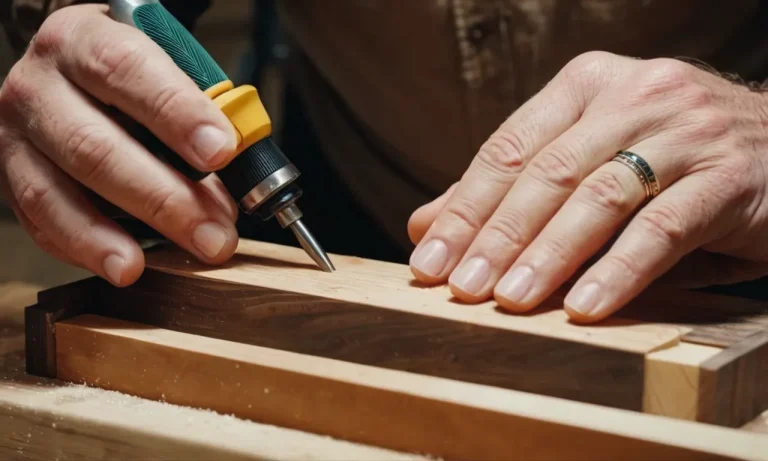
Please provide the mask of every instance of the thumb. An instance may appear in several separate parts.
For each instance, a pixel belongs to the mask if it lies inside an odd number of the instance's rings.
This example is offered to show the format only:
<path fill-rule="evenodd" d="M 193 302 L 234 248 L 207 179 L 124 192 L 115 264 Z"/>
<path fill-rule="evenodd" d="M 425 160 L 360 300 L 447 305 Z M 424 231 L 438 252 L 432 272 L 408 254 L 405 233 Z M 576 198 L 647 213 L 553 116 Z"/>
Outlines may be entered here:
<path fill-rule="evenodd" d="M 408 231 L 409 237 L 414 245 L 418 244 L 424 236 L 456 188 L 459 183 L 454 183 L 440 196 L 431 202 L 422 206 L 412 213 L 408 223 Z"/>

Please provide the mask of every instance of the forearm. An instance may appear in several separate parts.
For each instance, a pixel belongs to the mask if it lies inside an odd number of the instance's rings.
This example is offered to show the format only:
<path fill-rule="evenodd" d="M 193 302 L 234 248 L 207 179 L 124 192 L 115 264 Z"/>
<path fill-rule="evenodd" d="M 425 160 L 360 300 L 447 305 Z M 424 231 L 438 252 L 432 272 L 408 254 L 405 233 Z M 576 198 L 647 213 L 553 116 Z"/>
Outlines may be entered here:
<path fill-rule="evenodd" d="M 100 1 L 68 0 L 0 0 L 0 21 L 5 29 L 9 41 L 18 59 L 37 30 L 49 15 L 62 8 L 76 4 L 91 3 L 106 3 L 106 0 Z M 163 5 L 187 27 L 191 29 L 198 17 L 204 13 L 210 4 L 211 0 L 162 0 Z"/>

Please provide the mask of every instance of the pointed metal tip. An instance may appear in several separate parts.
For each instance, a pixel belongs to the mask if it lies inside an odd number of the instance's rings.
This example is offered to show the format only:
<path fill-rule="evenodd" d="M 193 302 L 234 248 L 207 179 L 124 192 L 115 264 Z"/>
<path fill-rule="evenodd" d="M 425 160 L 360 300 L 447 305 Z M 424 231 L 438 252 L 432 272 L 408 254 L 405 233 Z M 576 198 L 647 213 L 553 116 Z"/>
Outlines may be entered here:
<path fill-rule="evenodd" d="M 300 219 L 296 219 L 289 226 L 298 240 L 300 244 L 305 251 L 322 270 L 326 272 L 335 272 L 335 267 L 328 256 L 305 225 Z"/>

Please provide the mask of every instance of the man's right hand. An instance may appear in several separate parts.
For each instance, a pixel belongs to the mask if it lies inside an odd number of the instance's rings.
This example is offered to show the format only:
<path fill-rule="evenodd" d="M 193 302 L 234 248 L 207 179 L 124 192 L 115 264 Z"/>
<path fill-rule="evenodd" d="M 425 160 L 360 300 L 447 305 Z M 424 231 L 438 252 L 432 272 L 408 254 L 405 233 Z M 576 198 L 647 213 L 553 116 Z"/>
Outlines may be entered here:
<path fill-rule="evenodd" d="M 140 275 L 144 266 L 143 254 L 136 241 L 98 210 L 89 199 L 87 189 L 149 225 L 202 261 L 214 264 L 227 260 L 237 247 L 236 206 L 213 174 L 200 183 L 191 182 L 152 155 L 103 110 L 112 106 L 152 131 L 159 139 L 200 171 L 213 171 L 227 164 L 233 158 L 236 141 L 232 125 L 215 104 L 192 82 L 156 44 L 138 30 L 112 20 L 101 4 L 66 7 L 47 18 L 22 59 L 8 73 L 0 91 L 0 187 L 25 229 L 42 248 L 61 259 L 94 272 L 118 286 L 131 285 Z"/>

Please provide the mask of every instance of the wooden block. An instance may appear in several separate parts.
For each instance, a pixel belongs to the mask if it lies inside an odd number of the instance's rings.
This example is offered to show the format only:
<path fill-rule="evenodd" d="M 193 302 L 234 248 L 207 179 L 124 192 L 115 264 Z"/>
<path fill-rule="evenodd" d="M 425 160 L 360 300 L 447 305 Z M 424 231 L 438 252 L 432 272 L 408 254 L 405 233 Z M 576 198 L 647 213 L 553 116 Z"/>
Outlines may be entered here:
<path fill-rule="evenodd" d="M 699 416 L 699 405 L 700 399 L 704 403 L 707 399 L 701 399 L 700 376 L 702 364 L 715 357 L 722 352 L 720 348 L 695 344 L 680 343 L 676 346 L 668 348 L 648 354 L 646 361 L 643 412 L 688 420 L 697 420 Z"/>
<path fill-rule="evenodd" d="M 562 293 L 552 297 L 542 308 L 528 315 L 508 315 L 491 302 L 467 306 L 453 300 L 447 287 L 425 288 L 415 284 L 408 267 L 350 257 L 333 256 L 337 271 L 331 274 L 320 272 L 300 249 L 243 240 L 235 257 L 221 268 L 197 264 L 190 256 L 170 246 L 147 253 L 148 270 L 135 285 L 121 290 L 94 279 L 95 288 L 88 288 L 87 312 L 169 330 L 318 357 L 566 399 L 627 410 L 733 426 L 743 418 L 758 417 L 763 398 L 732 396 L 726 408 L 739 408 L 739 418 L 710 416 L 717 393 L 711 391 L 713 378 L 729 372 L 727 366 L 704 371 L 703 365 L 725 354 L 745 355 L 740 344 L 758 334 L 767 305 L 743 299 L 658 288 L 647 291 L 617 316 L 599 325 L 583 326 L 570 323 L 562 308 Z M 55 362 L 50 349 L 32 349 L 30 361 L 45 361 L 48 371 Z M 56 303 L 57 288 L 40 301 L 41 307 Z M 75 286 L 61 287 L 63 294 L 79 291 Z M 750 331 L 728 328 L 736 324 L 748 326 Z M 756 385 L 768 386 L 762 376 Z"/>
<path fill-rule="evenodd" d="M 255 461 L 274 460 L 289 461 L 300 460 L 396 461 L 417 460 L 428 461 L 427 457 L 353 443 L 315 434 L 255 422 L 215 413 L 206 409 L 183 407 L 86 386 L 64 385 L 22 376 L 10 381 L 7 376 L 0 383 L 0 459 L 32 461 L 71 460 L 149 460 L 180 461 L 242 460 Z"/>
<path fill-rule="evenodd" d="M 741 426 L 752 420 L 768 408 L 768 332 L 760 332 L 704 362 L 699 376 L 700 398 L 697 420 L 705 422 L 736 427 Z"/>
<path fill-rule="evenodd" d="M 52 378 L 56 377 L 54 323 L 59 321 L 84 312 L 101 297 L 103 284 L 97 278 L 90 278 L 69 284 L 59 288 L 45 290 L 38 293 L 38 303 L 25 309 L 26 343 L 27 372 L 34 375 Z"/>
<path fill-rule="evenodd" d="M 155 400 L 197 406 L 266 423 L 320 433 L 347 440 L 450 459 L 478 459 L 639 460 L 768 459 L 768 438 L 760 435 L 514 391 L 304 355 L 172 331 L 104 317 L 84 315 L 57 323 L 57 375 L 62 379 L 107 388 Z"/>

